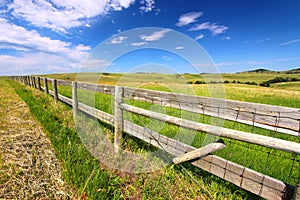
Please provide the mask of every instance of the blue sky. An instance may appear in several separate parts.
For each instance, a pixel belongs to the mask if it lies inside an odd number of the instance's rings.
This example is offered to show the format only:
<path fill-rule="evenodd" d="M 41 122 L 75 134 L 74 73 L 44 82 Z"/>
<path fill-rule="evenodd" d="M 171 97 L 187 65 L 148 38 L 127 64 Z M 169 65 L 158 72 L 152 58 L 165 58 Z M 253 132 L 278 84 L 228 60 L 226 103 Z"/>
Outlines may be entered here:
<path fill-rule="evenodd" d="M 85 71 L 125 72 L 139 70 L 151 71 L 151 63 L 155 66 L 166 66 L 171 72 L 188 73 L 210 72 L 211 61 L 218 72 L 236 72 L 261 68 L 267 68 L 273 70 L 284 70 L 300 67 L 300 0 L 245 0 L 241 1 L 233 0 L 91 0 L 87 1 L 71 0 L 0 0 L 0 75 L 60 73 Z M 124 48 L 123 55 L 117 53 Z M 150 29 L 144 27 L 160 27 Z M 199 48 L 193 45 L 198 44 Z"/>

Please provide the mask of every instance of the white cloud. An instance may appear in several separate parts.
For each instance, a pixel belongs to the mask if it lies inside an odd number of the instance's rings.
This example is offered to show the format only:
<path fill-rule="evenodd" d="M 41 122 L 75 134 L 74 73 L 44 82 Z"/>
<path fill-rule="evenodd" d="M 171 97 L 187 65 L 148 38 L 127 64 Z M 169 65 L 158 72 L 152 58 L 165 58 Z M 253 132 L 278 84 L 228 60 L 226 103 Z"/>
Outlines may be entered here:
<path fill-rule="evenodd" d="M 136 43 L 131 43 L 131 46 L 142 46 L 147 44 L 147 42 L 134 42 Z"/>
<path fill-rule="evenodd" d="M 284 42 L 279 45 L 283 46 L 295 43 L 300 42 L 300 38 L 298 39 L 297 39 L 285 42 Z"/>
<path fill-rule="evenodd" d="M 143 5 L 139 7 L 141 8 L 139 8 L 142 13 L 146 13 L 151 12 L 154 8 L 155 10 L 155 0 L 141 0 L 140 3 L 141 4 Z M 157 8 L 156 12 L 160 12 L 159 8 L 158 10 Z"/>
<path fill-rule="evenodd" d="M 289 61 L 300 60 L 300 57 L 294 57 L 290 58 L 282 58 L 274 59 L 274 61 L 279 62 Z"/>
<path fill-rule="evenodd" d="M 168 61 L 173 59 L 172 58 L 168 56 L 167 56 L 160 57 L 163 59 Z"/>
<path fill-rule="evenodd" d="M 199 40 L 203 38 L 204 36 L 205 35 L 202 34 L 198 35 L 195 39 L 195 40 Z"/>
<path fill-rule="evenodd" d="M 91 48 L 82 44 L 76 45 L 75 46 L 70 43 L 58 40 L 54 40 L 48 37 L 44 37 L 35 31 L 34 30 L 30 31 L 24 28 L 10 23 L 5 19 L 0 18 L 0 49 L 9 49 L 18 51 L 18 56 L 6 55 L 1 55 L 0 61 L 1 67 L 1 74 L 10 69 L 13 72 L 18 70 L 21 71 L 23 70 L 29 72 L 36 68 L 36 73 L 45 71 L 51 66 L 56 66 L 53 70 L 57 69 L 61 66 L 61 69 L 71 69 L 80 66 L 83 60 L 85 60 L 89 54 Z M 9 69 L 4 69 L 8 66 L 10 66 Z"/>
<path fill-rule="evenodd" d="M 203 12 L 190 12 L 185 14 L 184 14 L 180 16 L 177 23 L 176 22 L 176 26 L 183 26 L 193 23 L 197 21 L 197 18 L 201 17 L 203 14 Z"/>
<path fill-rule="evenodd" d="M 3 45 L 2 48 L 11 49 L 30 51 L 39 51 L 54 54 L 66 55 L 69 56 L 73 54 L 79 55 L 80 54 L 86 55 L 86 52 L 92 49 L 88 46 L 80 44 L 74 47 L 72 47 L 71 43 L 66 42 L 58 40 L 53 40 L 48 37 L 44 37 L 35 31 L 34 30 L 30 31 L 20 26 L 9 23 L 6 19 L 0 18 L 0 44 Z"/>
<path fill-rule="evenodd" d="M 222 40 L 231 40 L 231 37 L 227 36 L 228 37 L 223 37 Z"/>
<path fill-rule="evenodd" d="M 185 48 L 184 46 L 178 46 L 174 49 L 179 50 L 181 50 Z"/>
<path fill-rule="evenodd" d="M 269 62 L 263 61 L 246 61 L 247 64 L 256 65 L 262 65 L 269 64 Z"/>
<path fill-rule="evenodd" d="M 115 10 L 116 11 L 121 11 L 124 7 L 125 9 L 127 8 L 136 1 L 134 0 L 112 0 L 110 5 L 108 4 L 106 5 L 112 7 L 114 11 Z M 107 2 L 109 2 L 108 0 Z"/>
<path fill-rule="evenodd" d="M 128 38 L 129 37 L 121 36 L 117 36 L 119 37 L 112 38 L 109 44 L 119 44 L 124 43 L 122 42 Z"/>
<path fill-rule="evenodd" d="M 189 29 L 190 31 L 207 30 L 211 31 L 211 32 L 213 36 L 224 33 L 228 28 L 227 26 L 219 25 L 215 23 L 207 22 L 203 22 L 205 23 L 199 24 Z"/>
<path fill-rule="evenodd" d="M 142 35 L 139 37 L 143 40 L 151 42 L 149 41 L 155 41 L 159 40 L 164 37 L 166 33 L 170 31 L 171 30 L 166 29 L 162 29 L 161 31 L 154 32 L 150 35 L 146 36 L 147 35 Z"/>
<path fill-rule="evenodd" d="M 219 67 L 222 66 L 230 66 L 235 64 L 237 63 L 231 62 L 222 62 L 214 64 Z"/>
<path fill-rule="evenodd" d="M 15 0 L 8 4 L 8 8 L 11 12 L 12 16 L 26 21 L 35 26 L 40 27 L 46 27 L 58 32 L 66 33 L 68 29 L 81 26 L 89 27 L 90 20 L 94 17 L 105 14 L 112 10 L 117 11 L 128 8 L 132 4 L 136 1 L 134 0 L 91 0 L 87 1 L 71 0 L 51 0 L 51 3 L 47 0 L 29 1 L 19 0 Z"/>

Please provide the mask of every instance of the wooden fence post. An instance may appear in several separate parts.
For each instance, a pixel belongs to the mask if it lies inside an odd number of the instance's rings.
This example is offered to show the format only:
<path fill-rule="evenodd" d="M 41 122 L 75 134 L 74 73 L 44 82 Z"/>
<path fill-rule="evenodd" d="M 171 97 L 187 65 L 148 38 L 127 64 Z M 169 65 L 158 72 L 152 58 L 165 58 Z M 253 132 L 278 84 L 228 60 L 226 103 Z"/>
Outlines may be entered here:
<path fill-rule="evenodd" d="M 72 83 L 72 100 L 73 114 L 74 120 L 77 118 L 78 106 L 77 89 L 77 83 L 78 82 L 74 81 Z"/>
<path fill-rule="evenodd" d="M 34 81 L 33 76 L 30 76 L 31 82 L 31 87 L 34 88 Z"/>
<path fill-rule="evenodd" d="M 114 100 L 115 98 L 114 107 L 114 125 L 115 129 L 114 134 L 114 149 L 115 153 L 118 153 L 119 151 L 120 141 L 122 137 L 123 127 L 123 111 L 120 106 L 121 102 L 122 103 L 124 95 L 124 88 L 119 86 L 116 86 L 115 89 L 115 95 Z"/>
<path fill-rule="evenodd" d="M 58 97 L 57 84 L 57 80 L 55 79 L 54 78 L 52 82 L 53 94 L 55 102 L 58 102 Z"/>
<path fill-rule="evenodd" d="M 298 181 L 295 187 L 294 194 L 292 199 L 295 200 L 300 200 L 300 177 L 299 177 Z"/>
<path fill-rule="evenodd" d="M 44 79 L 44 85 L 45 93 L 48 95 L 49 94 L 48 83 L 46 76 Z"/>
<path fill-rule="evenodd" d="M 37 84 L 38 90 L 41 90 L 41 84 L 40 77 L 37 77 Z"/>
<path fill-rule="evenodd" d="M 36 77 L 35 76 L 31 77 L 33 78 L 33 87 L 36 88 L 37 88 L 36 79 Z"/>
<path fill-rule="evenodd" d="M 30 76 L 28 74 L 27 79 L 27 83 L 30 88 L 31 85 L 30 80 Z"/>

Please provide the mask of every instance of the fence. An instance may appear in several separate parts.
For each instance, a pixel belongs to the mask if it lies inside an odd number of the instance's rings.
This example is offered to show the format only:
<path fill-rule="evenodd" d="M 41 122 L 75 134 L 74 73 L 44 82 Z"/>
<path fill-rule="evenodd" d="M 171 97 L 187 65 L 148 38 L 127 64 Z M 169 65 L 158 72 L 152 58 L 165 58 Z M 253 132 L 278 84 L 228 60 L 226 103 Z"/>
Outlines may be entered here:
<path fill-rule="evenodd" d="M 300 130 L 300 109 L 284 107 L 204 97 L 132 88 L 76 82 L 31 76 L 14 76 L 10 78 L 26 85 L 39 89 L 53 96 L 56 101 L 60 100 L 72 106 L 75 114 L 79 110 L 115 127 L 115 136 L 114 145 L 117 152 L 123 131 L 169 153 L 174 156 L 174 163 L 189 161 L 193 165 L 211 173 L 242 188 L 267 199 L 300 199 L 299 179 L 300 175 L 300 146 L 299 142 Z M 216 142 L 204 147 L 188 145 L 180 140 L 165 136 L 124 117 L 123 112 L 127 112 L 143 117 L 165 122 L 169 124 L 199 133 L 199 138 L 203 137 L 202 133 L 219 136 L 225 141 L 225 145 L 220 145 Z M 156 112 L 125 103 L 125 99 L 149 103 L 170 109 L 177 110 L 199 116 L 205 121 L 206 117 L 210 117 L 218 119 L 224 119 L 226 128 L 204 123 L 190 119 L 185 119 L 165 113 Z M 85 90 L 114 96 L 114 115 L 92 107 L 78 101 L 77 96 L 77 90 Z M 63 95 L 58 92 L 58 87 L 72 87 L 72 98 Z M 247 132 L 239 130 L 239 126 L 248 130 Z M 214 155 L 210 152 L 221 150 Z M 238 154 L 239 150 L 244 152 Z M 52 87 L 51 91 L 48 86 Z"/>

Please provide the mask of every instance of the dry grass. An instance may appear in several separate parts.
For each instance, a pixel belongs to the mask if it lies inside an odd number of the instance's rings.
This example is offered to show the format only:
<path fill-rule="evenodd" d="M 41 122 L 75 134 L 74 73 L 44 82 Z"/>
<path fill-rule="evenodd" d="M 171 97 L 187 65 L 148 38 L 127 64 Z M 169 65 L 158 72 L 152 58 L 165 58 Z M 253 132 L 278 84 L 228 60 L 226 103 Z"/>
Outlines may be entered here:
<path fill-rule="evenodd" d="M 39 123 L 34 119 L 26 105 L 18 96 L 14 91 L 13 88 L 2 79 L 0 79 L 0 166 L 0 198 L 9 199 L 69 199 L 74 198 L 74 192 L 63 182 L 60 163 L 56 158 L 50 141 L 47 137 Z"/>

